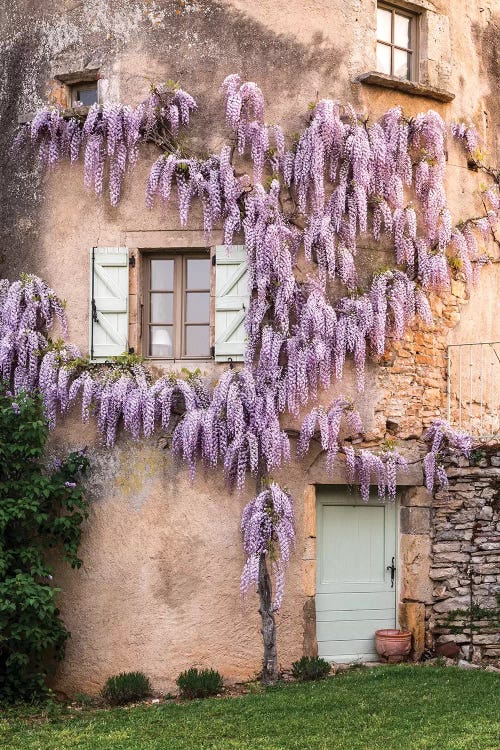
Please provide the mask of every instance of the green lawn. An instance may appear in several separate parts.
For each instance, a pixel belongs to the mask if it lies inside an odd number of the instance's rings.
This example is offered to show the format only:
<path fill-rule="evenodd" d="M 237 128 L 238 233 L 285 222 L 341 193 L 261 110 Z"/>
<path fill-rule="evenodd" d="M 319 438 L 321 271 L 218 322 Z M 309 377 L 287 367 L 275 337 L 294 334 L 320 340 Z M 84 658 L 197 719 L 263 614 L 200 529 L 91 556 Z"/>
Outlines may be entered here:
<path fill-rule="evenodd" d="M 216 699 L 179 704 L 170 702 L 127 709 L 99 710 L 67 714 L 57 719 L 21 718 L 13 712 L 5 712 L 0 722 L 0 749 L 9 750 L 320 750 L 497 750 L 500 746 L 500 679 L 498 674 L 452 668 L 397 666 L 350 671 L 317 683 L 280 685 L 263 693 L 234 698 Z"/>

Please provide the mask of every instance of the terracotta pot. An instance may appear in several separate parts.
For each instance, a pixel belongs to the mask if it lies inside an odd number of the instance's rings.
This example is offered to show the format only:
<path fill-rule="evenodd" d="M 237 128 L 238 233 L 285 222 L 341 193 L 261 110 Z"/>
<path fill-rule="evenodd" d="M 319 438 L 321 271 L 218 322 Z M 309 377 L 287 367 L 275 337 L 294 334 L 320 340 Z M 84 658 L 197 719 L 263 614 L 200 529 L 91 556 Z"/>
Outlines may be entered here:
<path fill-rule="evenodd" d="M 376 631 L 375 636 L 376 651 L 382 659 L 390 663 L 397 663 L 402 661 L 409 655 L 411 648 L 411 632 L 394 629 L 382 629 Z"/>

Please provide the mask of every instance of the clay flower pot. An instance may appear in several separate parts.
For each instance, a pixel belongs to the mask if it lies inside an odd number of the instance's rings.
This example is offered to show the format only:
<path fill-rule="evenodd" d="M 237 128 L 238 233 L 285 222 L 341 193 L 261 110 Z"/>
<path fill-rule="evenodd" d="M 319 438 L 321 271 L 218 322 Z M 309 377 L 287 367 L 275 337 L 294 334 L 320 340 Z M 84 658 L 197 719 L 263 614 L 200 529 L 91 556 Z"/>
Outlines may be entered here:
<path fill-rule="evenodd" d="M 410 652 L 411 648 L 411 633 L 407 631 L 403 631 L 395 629 L 382 629 L 376 631 L 375 636 L 376 651 L 382 659 L 390 663 L 397 663 L 406 659 Z"/>

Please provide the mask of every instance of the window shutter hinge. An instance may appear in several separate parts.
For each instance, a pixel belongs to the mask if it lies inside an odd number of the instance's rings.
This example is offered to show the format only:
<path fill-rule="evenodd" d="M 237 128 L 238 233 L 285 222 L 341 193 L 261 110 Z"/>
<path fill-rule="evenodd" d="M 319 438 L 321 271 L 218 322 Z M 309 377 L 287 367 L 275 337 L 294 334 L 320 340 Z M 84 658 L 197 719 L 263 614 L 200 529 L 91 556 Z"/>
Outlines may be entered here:
<path fill-rule="evenodd" d="M 135 255 L 131 255 L 129 258 L 129 267 L 134 268 L 136 267 L 136 259 Z"/>
<path fill-rule="evenodd" d="M 216 265 L 216 255 L 214 255 L 216 254 L 212 255 L 212 260 L 211 258 L 212 266 L 214 266 Z"/>
<path fill-rule="evenodd" d="M 210 355 L 211 357 L 215 357 L 215 346 L 211 346 L 210 349 Z"/>
<path fill-rule="evenodd" d="M 135 351 L 134 347 L 129 347 L 128 350 L 128 354 L 134 354 L 135 352 Z"/>

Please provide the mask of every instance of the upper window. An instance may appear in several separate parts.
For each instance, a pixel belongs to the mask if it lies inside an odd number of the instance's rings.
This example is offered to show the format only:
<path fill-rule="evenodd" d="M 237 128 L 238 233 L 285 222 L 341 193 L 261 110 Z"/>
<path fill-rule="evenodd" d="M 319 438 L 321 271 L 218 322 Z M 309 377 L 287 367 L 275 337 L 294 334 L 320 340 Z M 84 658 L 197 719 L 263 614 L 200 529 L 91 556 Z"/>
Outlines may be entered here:
<path fill-rule="evenodd" d="M 400 78 L 410 80 L 416 80 L 417 60 L 417 28 L 418 16 L 396 6 L 379 2 L 377 6 L 377 71 Z"/>
<path fill-rule="evenodd" d="M 180 252 L 175 254 L 154 254 L 146 256 L 145 291 L 144 299 L 145 325 L 144 355 L 148 357 L 170 359 L 210 358 L 210 292 L 211 264 L 207 254 L 198 254 L 191 252 Z"/>
<path fill-rule="evenodd" d="M 71 86 L 71 106 L 73 107 L 79 104 L 89 107 L 98 102 L 98 98 L 97 81 L 93 82 L 78 83 Z"/>

